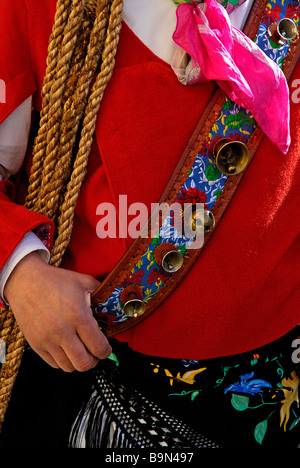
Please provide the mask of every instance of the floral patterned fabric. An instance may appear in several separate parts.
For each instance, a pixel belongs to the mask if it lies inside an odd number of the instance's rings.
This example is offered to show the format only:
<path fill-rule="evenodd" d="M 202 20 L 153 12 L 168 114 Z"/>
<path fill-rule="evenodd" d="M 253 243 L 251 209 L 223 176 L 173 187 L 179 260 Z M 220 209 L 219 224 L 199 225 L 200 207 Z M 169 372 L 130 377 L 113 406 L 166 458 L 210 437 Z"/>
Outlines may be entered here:
<path fill-rule="evenodd" d="M 112 340 L 113 354 L 100 366 L 118 366 L 120 383 L 138 390 L 166 411 L 181 419 L 202 434 L 224 447 L 247 447 L 266 448 L 278 445 L 282 448 L 286 446 L 295 447 L 300 443 L 299 375 L 296 366 L 292 361 L 293 341 L 299 336 L 300 326 L 286 336 L 264 347 L 239 355 L 202 361 L 153 357 L 134 352 L 126 344 Z"/>

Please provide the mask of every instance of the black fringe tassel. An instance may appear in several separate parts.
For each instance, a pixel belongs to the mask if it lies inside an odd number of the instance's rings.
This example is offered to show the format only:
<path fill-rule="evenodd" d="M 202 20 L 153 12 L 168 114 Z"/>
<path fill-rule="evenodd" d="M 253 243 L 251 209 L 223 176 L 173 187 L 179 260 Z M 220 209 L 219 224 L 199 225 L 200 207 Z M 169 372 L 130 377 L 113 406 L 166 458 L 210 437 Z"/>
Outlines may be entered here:
<path fill-rule="evenodd" d="M 101 395 L 95 390 L 86 404 L 84 404 L 78 414 L 71 431 L 69 441 L 69 448 L 129 448 L 133 447 L 133 442 L 122 430 L 114 419 L 111 413 L 104 403 Z"/>

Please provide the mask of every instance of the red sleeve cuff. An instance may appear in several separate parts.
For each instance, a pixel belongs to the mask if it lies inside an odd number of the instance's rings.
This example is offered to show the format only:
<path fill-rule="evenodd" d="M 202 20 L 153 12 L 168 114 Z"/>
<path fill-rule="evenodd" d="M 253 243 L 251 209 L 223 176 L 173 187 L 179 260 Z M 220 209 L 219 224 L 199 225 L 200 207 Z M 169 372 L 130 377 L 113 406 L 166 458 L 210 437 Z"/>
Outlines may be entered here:
<path fill-rule="evenodd" d="M 0 182 L 0 235 L 1 239 L 0 248 L 0 270 L 1 270 L 17 246 L 22 240 L 24 238 L 25 234 L 38 228 L 36 233 L 40 239 L 44 242 L 47 248 L 51 250 L 53 243 L 54 224 L 49 218 L 31 211 L 26 208 L 11 201 L 11 197 L 14 192 L 14 187 L 11 181 L 4 180 Z"/>

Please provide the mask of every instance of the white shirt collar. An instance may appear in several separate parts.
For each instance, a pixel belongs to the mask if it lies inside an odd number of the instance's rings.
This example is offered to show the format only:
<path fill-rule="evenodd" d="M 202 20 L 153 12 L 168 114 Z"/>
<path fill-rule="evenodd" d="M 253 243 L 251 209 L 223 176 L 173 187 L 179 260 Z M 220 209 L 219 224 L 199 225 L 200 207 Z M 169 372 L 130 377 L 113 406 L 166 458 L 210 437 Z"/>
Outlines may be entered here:
<path fill-rule="evenodd" d="M 169 64 L 171 63 L 178 46 L 173 41 L 172 36 L 176 27 L 176 6 L 172 0 L 124 0 L 123 18 L 125 22 L 141 41 L 157 56 Z M 230 14 L 231 22 L 234 26 L 240 29 L 243 27 L 252 6 L 253 0 L 245 0 L 247 1 Z"/>
<path fill-rule="evenodd" d="M 153 53 L 166 62 L 170 63 L 177 47 L 172 38 L 176 25 L 176 6 L 172 0 L 124 0 L 123 17 L 125 22 L 136 35 Z"/>

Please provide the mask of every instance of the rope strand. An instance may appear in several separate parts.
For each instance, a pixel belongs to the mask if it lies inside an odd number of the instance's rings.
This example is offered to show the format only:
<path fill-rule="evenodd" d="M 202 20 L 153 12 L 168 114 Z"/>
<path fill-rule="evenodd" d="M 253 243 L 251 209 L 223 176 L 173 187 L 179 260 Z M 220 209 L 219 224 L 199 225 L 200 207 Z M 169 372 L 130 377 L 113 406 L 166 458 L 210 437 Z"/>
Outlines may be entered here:
<path fill-rule="evenodd" d="M 42 107 L 39 130 L 34 145 L 32 166 L 25 206 L 29 209 L 51 218 L 56 223 L 56 231 L 53 248 L 51 254 L 50 264 L 58 267 L 69 243 L 71 235 L 75 208 L 81 186 L 83 182 L 96 126 L 96 121 L 104 92 L 109 82 L 113 72 L 122 19 L 123 0 L 58 0 L 53 28 L 49 41 L 46 72 L 42 92 Z M 4 315 L 0 317 L 0 338 L 5 341 L 7 349 L 6 362 L 1 366 L 0 383 L 0 431 L 2 425 L 26 344 L 26 340 L 14 318 L 12 310 L 8 308 Z M 98 73 L 95 82 L 92 87 L 93 78 Z"/>
<path fill-rule="evenodd" d="M 46 136 L 47 132 L 46 126 L 47 124 L 49 108 L 49 94 L 55 78 L 55 72 L 57 64 L 57 60 L 59 49 L 63 39 L 64 32 L 70 11 L 71 0 L 58 0 L 52 33 L 50 37 L 48 49 L 47 64 L 46 72 L 43 85 L 42 94 L 42 108 L 40 116 L 40 125 L 33 152 L 33 159 L 26 204 L 29 209 L 33 209 L 34 206 L 38 197 L 39 186 L 41 179 L 41 175 L 43 167 L 43 157 L 47 142 Z"/>
<path fill-rule="evenodd" d="M 102 61 L 101 70 L 94 85 L 89 99 L 83 124 L 81 139 L 79 143 L 79 149 L 65 198 L 60 210 L 60 215 L 58 221 L 57 238 L 54 244 L 52 254 L 51 264 L 57 266 L 61 263 L 62 257 L 66 249 L 70 239 L 73 225 L 74 210 L 82 183 L 85 175 L 88 158 L 90 152 L 96 125 L 96 120 L 104 92 L 112 75 L 115 61 L 115 56 L 117 48 L 119 35 L 121 27 L 123 0 L 113 0 L 111 8 L 111 12 L 107 35 L 102 56 Z"/>
<path fill-rule="evenodd" d="M 41 203 L 47 216 L 52 217 L 56 211 L 62 200 L 66 183 L 70 174 L 72 160 L 77 137 L 77 133 L 81 122 L 86 105 L 91 83 L 94 76 L 97 70 L 101 54 L 107 22 L 107 17 L 108 10 L 107 6 L 108 0 L 103 1 L 104 7 L 98 13 L 92 30 L 85 60 L 77 81 L 76 89 L 71 97 L 68 98 L 64 107 L 64 113 L 61 122 L 61 133 L 58 156 L 55 171 L 49 177 L 48 181 L 45 180 L 45 185 L 40 196 Z M 70 73 L 72 79 L 73 71 L 71 68 Z"/>
<path fill-rule="evenodd" d="M 45 149 L 45 155 L 43 163 L 43 169 L 40 184 L 40 192 L 38 195 L 37 208 L 40 213 L 52 218 L 52 213 L 47 211 L 47 207 L 43 204 L 44 200 L 45 186 L 51 178 L 54 171 L 58 157 L 59 145 L 59 130 L 63 112 L 63 97 L 70 68 L 70 63 L 78 37 L 79 30 L 83 15 L 83 0 L 73 0 L 72 2 L 70 15 L 66 26 L 60 52 L 57 61 L 56 77 L 52 85 L 49 101 L 49 107 L 47 117 L 47 121 L 45 125 L 47 145 Z"/>

